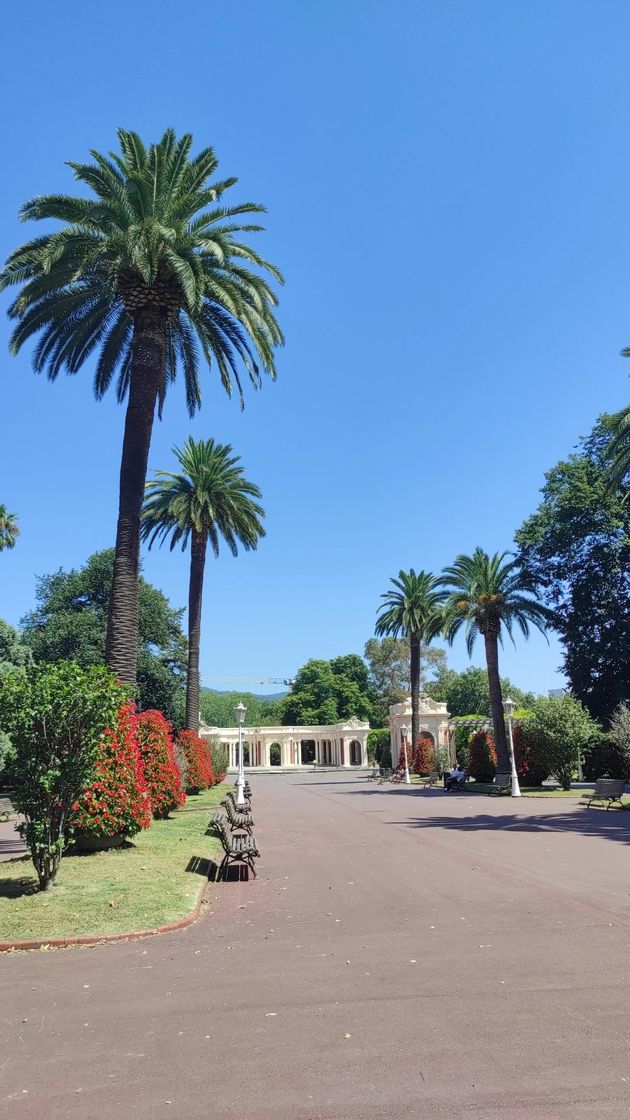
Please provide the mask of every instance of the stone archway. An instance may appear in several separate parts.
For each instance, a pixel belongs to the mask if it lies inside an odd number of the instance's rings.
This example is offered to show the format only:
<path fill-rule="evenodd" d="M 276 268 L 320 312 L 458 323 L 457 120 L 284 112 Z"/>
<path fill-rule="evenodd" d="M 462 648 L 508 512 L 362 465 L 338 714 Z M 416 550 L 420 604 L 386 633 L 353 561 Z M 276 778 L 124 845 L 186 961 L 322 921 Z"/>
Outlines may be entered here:
<path fill-rule="evenodd" d="M 362 751 L 360 742 L 354 738 L 349 744 L 349 761 L 351 766 L 362 766 Z"/>
<path fill-rule="evenodd" d="M 316 744 L 314 739 L 306 739 L 300 741 L 300 761 L 302 765 L 306 765 L 311 764 L 316 761 Z"/>
<path fill-rule="evenodd" d="M 282 749 L 280 743 L 276 742 L 270 743 L 269 752 L 270 766 L 281 766 L 282 762 Z"/>

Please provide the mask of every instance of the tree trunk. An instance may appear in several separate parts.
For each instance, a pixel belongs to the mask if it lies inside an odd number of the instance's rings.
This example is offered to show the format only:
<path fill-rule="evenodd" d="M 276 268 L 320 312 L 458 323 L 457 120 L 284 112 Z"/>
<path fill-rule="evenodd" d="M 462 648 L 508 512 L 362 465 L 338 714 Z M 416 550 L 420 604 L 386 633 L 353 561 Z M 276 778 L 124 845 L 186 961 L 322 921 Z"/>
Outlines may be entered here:
<path fill-rule="evenodd" d="M 141 513 L 156 400 L 165 375 L 165 354 L 166 340 L 165 323 L 158 314 L 143 312 L 135 318 L 129 393 L 125 424 L 120 474 L 119 505 L 113 579 L 109 605 L 105 661 L 121 681 L 132 684 L 136 682 L 138 646 L 138 592 Z"/>
<path fill-rule="evenodd" d="M 186 701 L 186 728 L 198 733 L 200 718 L 200 686 L 199 661 L 203 586 L 207 540 L 207 533 L 198 533 L 193 528 L 192 535 L 188 609 L 188 655 Z"/>
<path fill-rule="evenodd" d="M 420 681 L 420 640 L 412 635 L 410 639 L 410 676 L 412 709 L 411 732 L 411 756 L 409 760 L 409 768 L 412 769 L 414 754 L 419 740 L 419 703 Z"/>
<path fill-rule="evenodd" d="M 491 709 L 497 760 L 497 769 L 499 773 L 511 773 L 511 761 L 506 732 L 498 660 L 498 635 L 494 633 L 486 633 L 484 636 Z"/>

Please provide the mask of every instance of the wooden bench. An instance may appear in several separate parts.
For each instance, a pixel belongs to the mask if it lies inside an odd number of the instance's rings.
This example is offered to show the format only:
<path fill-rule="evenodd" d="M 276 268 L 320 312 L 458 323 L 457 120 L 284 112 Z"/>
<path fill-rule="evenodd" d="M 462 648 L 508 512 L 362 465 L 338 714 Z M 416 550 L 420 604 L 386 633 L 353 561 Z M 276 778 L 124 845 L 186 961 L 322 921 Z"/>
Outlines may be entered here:
<path fill-rule="evenodd" d="M 612 803 L 618 802 L 621 807 L 623 805 L 621 799 L 623 795 L 625 787 L 625 779 L 600 778 L 596 780 L 593 794 L 584 793 L 584 803 L 588 808 L 593 801 L 607 802 L 607 811 L 610 807 Z"/>
<path fill-rule="evenodd" d="M 378 780 L 380 785 L 390 780 L 392 776 L 393 772 L 391 768 L 383 768 L 380 772 L 380 776 Z"/>
<path fill-rule="evenodd" d="M 511 795 L 512 783 L 512 777 L 510 773 L 498 773 L 495 776 L 492 786 L 488 792 L 489 795 L 495 794 L 499 796 L 503 794 L 507 794 Z"/>
<path fill-rule="evenodd" d="M 380 769 L 378 766 L 374 766 L 368 775 L 367 780 L 369 781 L 373 781 L 377 780 L 380 776 Z"/>
<path fill-rule="evenodd" d="M 251 835 L 254 822 L 251 812 L 247 812 L 239 811 L 230 798 L 226 797 L 221 803 L 225 809 L 232 831 L 236 829 L 244 830 Z"/>
<path fill-rule="evenodd" d="M 240 812 L 251 812 L 251 800 L 244 794 L 244 802 L 243 806 L 238 806 L 236 798 L 236 793 L 231 790 L 226 794 L 226 798 L 231 800 L 236 810 Z"/>
<path fill-rule="evenodd" d="M 219 813 L 215 817 L 213 823 L 224 850 L 224 855 L 217 876 L 218 880 L 226 880 L 229 866 L 238 863 L 243 864 L 251 870 L 254 878 L 257 878 L 254 862 L 255 858 L 260 858 L 260 853 L 254 837 L 250 835 L 237 835 L 230 831 L 227 819 L 224 815 Z"/>
<path fill-rule="evenodd" d="M 420 782 L 426 789 L 436 785 L 439 786 L 442 781 L 442 777 L 436 770 L 427 776 L 420 777 Z"/>

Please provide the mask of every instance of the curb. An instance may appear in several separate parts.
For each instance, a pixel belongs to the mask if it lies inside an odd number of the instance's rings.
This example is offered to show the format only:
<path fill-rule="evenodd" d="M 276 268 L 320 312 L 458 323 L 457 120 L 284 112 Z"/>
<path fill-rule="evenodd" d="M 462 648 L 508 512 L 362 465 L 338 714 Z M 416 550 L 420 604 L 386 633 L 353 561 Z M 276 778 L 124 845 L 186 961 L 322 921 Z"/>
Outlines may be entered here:
<path fill-rule="evenodd" d="M 137 940 L 156 935 L 180 930 L 188 927 L 198 920 L 201 915 L 201 910 L 206 898 L 207 891 L 210 884 L 208 880 L 201 886 L 197 901 L 192 910 L 182 918 L 170 923 L 148 929 L 106 934 L 92 934 L 56 937 L 28 940 L 0 941 L 0 953 L 40 949 L 44 947 L 53 948 L 64 948 L 76 946 L 87 946 L 126 940 Z"/>

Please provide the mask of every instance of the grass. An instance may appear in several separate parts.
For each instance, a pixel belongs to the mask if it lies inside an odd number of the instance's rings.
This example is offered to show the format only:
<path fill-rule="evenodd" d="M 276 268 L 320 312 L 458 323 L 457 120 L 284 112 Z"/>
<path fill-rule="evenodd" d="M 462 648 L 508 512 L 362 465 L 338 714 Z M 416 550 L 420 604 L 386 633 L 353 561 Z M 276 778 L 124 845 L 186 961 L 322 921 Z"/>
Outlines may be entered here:
<path fill-rule="evenodd" d="M 133 931 L 165 924 L 185 916 L 194 906 L 210 861 L 216 861 L 220 846 L 219 841 L 206 834 L 211 810 L 225 795 L 228 786 L 222 784 L 187 799 L 185 808 L 167 820 L 153 822 L 150 828 L 121 849 L 87 855 L 66 855 L 62 860 L 54 887 L 48 892 L 40 892 L 29 856 L 0 864 L 0 940 L 33 939 L 52 937 Z"/>

